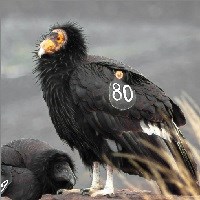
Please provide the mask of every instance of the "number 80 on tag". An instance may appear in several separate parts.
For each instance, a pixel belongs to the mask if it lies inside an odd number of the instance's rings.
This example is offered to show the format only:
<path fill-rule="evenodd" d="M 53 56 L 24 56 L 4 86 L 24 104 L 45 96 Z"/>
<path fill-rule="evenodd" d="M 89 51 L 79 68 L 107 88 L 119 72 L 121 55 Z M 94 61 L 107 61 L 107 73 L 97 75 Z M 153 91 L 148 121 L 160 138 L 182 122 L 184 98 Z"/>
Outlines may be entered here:
<path fill-rule="evenodd" d="M 125 84 L 120 80 L 116 80 L 118 81 L 112 81 L 109 86 L 109 100 L 112 106 L 120 110 L 125 110 L 130 108 L 134 105 L 136 100 L 136 96 L 135 92 L 131 87 L 130 85 L 126 84 Z"/>

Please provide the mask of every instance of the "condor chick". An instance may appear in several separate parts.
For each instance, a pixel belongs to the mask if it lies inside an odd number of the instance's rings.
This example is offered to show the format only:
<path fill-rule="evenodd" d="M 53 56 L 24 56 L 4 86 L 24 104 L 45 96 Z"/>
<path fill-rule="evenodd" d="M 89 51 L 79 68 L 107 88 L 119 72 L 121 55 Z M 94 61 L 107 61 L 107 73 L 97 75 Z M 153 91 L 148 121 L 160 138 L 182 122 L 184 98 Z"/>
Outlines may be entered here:
<path fill-rule="evenodd" d="M 63 152 L 53 148 L 46 143 L 35 139 L 22 139 L 13 141 L 1 147 L 1 164 L 2 168 L 1 173 L 3 178 L 1 184 L 3 187 L 1 191 L 2 196 L 6 196 L 12 199 L 17 200 L 35 200 L 41 197 L 42 194 L 55 194 L 57 190 L 63 188 L 72 189 L 76 181 L 76 178 L 74 172 L 75 170 L 74 165 L 71 159 L 67 154 Z"/>

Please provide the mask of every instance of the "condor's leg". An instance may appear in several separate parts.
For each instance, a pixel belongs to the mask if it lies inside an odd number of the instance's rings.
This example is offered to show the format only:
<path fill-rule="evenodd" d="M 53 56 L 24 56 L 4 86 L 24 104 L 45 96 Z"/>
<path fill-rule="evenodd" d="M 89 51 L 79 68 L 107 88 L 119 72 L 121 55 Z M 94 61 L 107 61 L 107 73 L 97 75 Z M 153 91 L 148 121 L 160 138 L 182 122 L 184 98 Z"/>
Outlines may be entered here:
<path fill-rule="evenodd" d="M 95 191 L 91 194 L 91 197 L 100 196 L 98 195 L 102 196 L 106 195 L 111 196 L 114 194 L 113 179 L 113 167 L 112 167 L 109 165 L 107 165 L 107 177 L 105 186 L 103 190 L 99 190 Z"/>
<path fill-rule="evenodd" d="M 99 162 L 93 162 L 93 166 L 92 183 L 90 188 L 88 188 L 82 189 L 82 193 L 83 195 L 85 194 L 89 194 L 89 195 L 98 190 L 102 189 L 103 187 L 100 182 L 100 166 Z"/>
<path fill-rule="evenodd" d="M 97 189 L 102 189 L 102 186 L 100 182 L 100 166 L 99 162 L 94 162 L 93 165 L 93 172 L 92 179 L 92 183 L 90 188 L 92 189 L 99 190 Z"/>

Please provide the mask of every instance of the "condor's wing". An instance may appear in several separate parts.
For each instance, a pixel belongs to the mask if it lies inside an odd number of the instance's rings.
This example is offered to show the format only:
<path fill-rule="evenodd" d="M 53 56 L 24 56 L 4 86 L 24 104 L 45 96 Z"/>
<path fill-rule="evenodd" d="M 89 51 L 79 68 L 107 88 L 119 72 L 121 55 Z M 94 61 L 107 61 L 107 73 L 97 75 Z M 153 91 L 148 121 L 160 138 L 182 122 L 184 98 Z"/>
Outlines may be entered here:
<path fill-rule="evenodd" d="M 3 164 L 1 164 L 1 196 L 5 191 L 8 186 L 9 186 L 12 181 L 12 176 L 11 169 L 12 171 L 12 166 L 7 166 Z"/>
<path fill-rule="evenodd" d="M 1 181 L 1 194 L 2 196 L 6 196 L 12 199 L 38 199 L 42 196 L 41 186 L 34 174 L 29 170 L 25 168 L 21 168 L 4 165 L 1 165 L 3 171 L 1 171 L 2 180 Z"/>
<path fill-rule="evenodd" d="M 125 149 L 125 151 L 145 158 L 152 159 L 160 163 L 166 164 L 164 160 L 157 154 L 146 147 L 141 141 L 142 139 L 158 148 L 166 149 L 166 143 L 169 149 L 171 144 L 174 144 L 182 160 L 192 176 L 196 178 L 196 164 L 190 155 L 190 151 L 183 137 L 177 127 L 185 124 L 185 119 L 183 114 L 177 105 L 173 103 L 171 99 L 158 87 L 143 76 L 138 72 L 127 66 L 105 58 L 90 56 L 84 66 L 79 67 L 72 75 L 70 85 L 74 101 L 81 110 L 85 118 L 92 128 L 100 134 L 106 139 L 112 140 L 121 145 L 122 149 Z"/>

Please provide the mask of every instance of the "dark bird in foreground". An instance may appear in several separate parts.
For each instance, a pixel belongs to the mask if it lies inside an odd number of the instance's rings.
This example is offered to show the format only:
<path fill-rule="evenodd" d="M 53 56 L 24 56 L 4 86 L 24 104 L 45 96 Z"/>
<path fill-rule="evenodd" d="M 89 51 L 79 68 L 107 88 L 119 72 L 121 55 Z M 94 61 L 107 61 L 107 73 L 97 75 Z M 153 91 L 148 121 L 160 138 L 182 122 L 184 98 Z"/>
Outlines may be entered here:
<path fill-rule="evenodd" d="M 4 197 L 8 197 L 14 200 L 19 200 L 23 199 L 28 200 L 37 200 L 40 198 L 41 194 L 41 190 L 39 181 L 37 179 L 31 171 L 24 167 L 19 167 L 9 166 L 2 164 L 1 165 L 1 178 L 2 176 L 1 183 L 1 196 Z"/>
<path fill-rule="evenodd" d="M 83 190 L 83 193 L 88 191 L 92 196 L 101 195 L 108 195 L 114 193 L 113 180 L 113 167 L 126 173 L 138 175 L 146 178 L 155 180 L 164 194 L 167 191 L 173 194 L 187 194 L 185 182 L 187 182 L 197 191 L 197 167 L 186 141 L 178 127 L 186 123 L 185 117 L 180 109 L 164 92 L 164 91 L 150 81 L 137 71 L 129 66 L 117 61 L 103 57 L 88 55 L 85 40 L 81 29 L 76 24 L 70 23 L 63 25 L 58 25 L 51 28 L 49 34 L 45 36 L 36 55 L 37 64 L 35 71 L 38 75 L 43 93 L 43 97 L 46 102 L 49 109 L 49 113 L 56 130 L 60 138 L 66 141 L 72 149 L 77 149 L 84 164 L 88 167 L 93 169 L 93 178 L 91 187 Z M 104 189 L 100 183 L 99 164 L 107 164 L 107 179 Z M 187 180 L 185 181 L 178 175 L 184 173 Z M 183 185 L 182 191 L 178 186 L 177 182 Z"/>
<path fill-rule="evenodd" d="M 46 143 L 33 139 L 22 139 L 13 141 L 1 147 L 1 177 L 2 175 L 1 184 L 1 195 L 6 196 L 14 200 L 37 200 L 44 194 L 55 194 L 57 190 L 63 188 L 72 189 L 74 184 L 75 184 L 76 178 L 74 174 L 74 165 L 71 159 L 67 154 L 63 152 L 53 148 Z"/>

